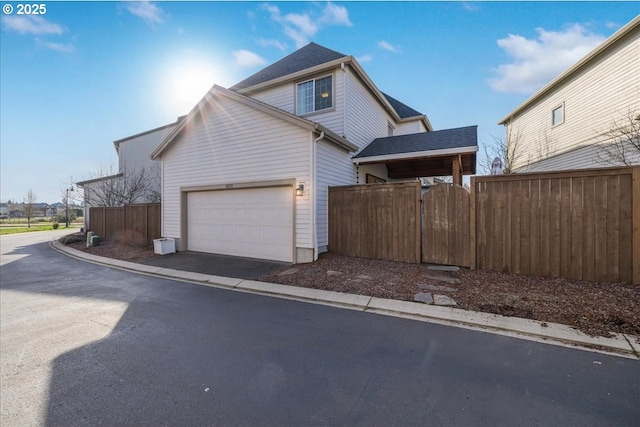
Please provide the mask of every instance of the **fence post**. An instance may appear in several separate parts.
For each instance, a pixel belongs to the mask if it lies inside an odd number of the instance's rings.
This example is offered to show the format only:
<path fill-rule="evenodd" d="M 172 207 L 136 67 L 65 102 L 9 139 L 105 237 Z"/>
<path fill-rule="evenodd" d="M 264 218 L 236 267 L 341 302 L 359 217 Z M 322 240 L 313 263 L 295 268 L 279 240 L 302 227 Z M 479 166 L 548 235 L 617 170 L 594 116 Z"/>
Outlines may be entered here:
<path fill-rule="evenodd" d="M 469 214 L 470 227 L 469 232 L 470 230 L 469 242 L 470 248 L 469 256 L 470 254 L 470 269 L 475 271 L 476 267 L 476 201 L 476 188 L 475 177 L 471 177 L 470 182 L 470 216 Z"/>
<path fill-rule="evenodd" d="M 631 209 L 632 219 L 632 252 L 631 256 L 632 262 L 632 283 L 635 284 L 640 285 L 640 167 L 635 167 L 632 171 L 632 205 Z"/>
<path fill-rule="evenodd" d="M 416 198 L 415 196 L 416 204 L 416 263 L 420 264 L 422 261 L 422 203 L 421 196 L 422 186 L 420 180 L 416 180 Z"/>

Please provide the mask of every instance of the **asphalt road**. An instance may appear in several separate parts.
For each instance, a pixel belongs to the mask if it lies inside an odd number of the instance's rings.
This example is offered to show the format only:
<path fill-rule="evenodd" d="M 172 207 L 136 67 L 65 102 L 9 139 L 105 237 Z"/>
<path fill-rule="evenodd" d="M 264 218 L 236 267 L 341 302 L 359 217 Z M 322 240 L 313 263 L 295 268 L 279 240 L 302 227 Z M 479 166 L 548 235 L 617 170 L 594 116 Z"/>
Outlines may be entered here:
<path fill-rule="evenodd" d="M 638 426 L 640 415 L 640 365 L 638 361 L 462 329 L 268 297 L 139 275 L 75 260 L 52 250 L 46 243 L 56 232 L 0 237 L 2 253 L 0 275 L 0 426 L 46 425 L 51 426 L 239 425 L 246 426 L 530 426 Z"/>

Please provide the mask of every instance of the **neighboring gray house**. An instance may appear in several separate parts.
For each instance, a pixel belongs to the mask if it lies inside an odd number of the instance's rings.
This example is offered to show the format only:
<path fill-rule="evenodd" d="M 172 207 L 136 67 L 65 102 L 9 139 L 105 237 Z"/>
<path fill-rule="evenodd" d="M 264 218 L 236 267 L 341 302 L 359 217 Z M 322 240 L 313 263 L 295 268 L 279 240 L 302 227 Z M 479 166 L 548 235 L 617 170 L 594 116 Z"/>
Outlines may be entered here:
<path fill-rule="evenodd" d="M 612 128 L 628 129 L 634 125 L 636 130 L 636 146 L 640 148 L 637 136 L 640 129 L 640 14 L 583 58 L 534 94 L 498 122 L 505 126 L 513 161 L 513 170 L 517 172 L 534 171 L 547 171 L 588 168 L 628 164 L 640 164 L 640 151 L 626 144 L 617 144 L 616 132 L 610 133 Z M 607 161 L 607 148 L 622 148 L 627 151 L 620 153 L 627 161 Z"/>
<path fill-rule="evenodd" d="M 215 85 L 151 155 L 162 162 L 162 235 L 177 239 L 177 249 L 277 260 L 296 263 L 314 261 L 328 246 L 328 186 L 412 179 L 428 176 L 455 175 L 456 181 L 461 182 L 462 174 L 475 174 L 477 135 L 475 127 L 433 132 L 428 117 L 380 91 L 353 57 L 311 43 L 228 89 Z"/>
<path fill-rule="evenodd" d="M 118 173 L 101 176 L 76 183 L 83 190 L 84 224 L 88 228 L 89 220 L 89 208 L 99 206 L 118 206 L 122 204 L 123 195 L 119 194 L 130 180 L 131 176 L 139 176 L 144 170 L 145 190 L 137 193 L 132 201 L 136 203 L 160 202 L 161 187 L 160 162 L 151 159 L 150 155 L 157 146 L 172 132 L 183 117 L 179 117 L 176 122 L 125 138 L 114 141 L 114 145 L 118 158 Z"/>

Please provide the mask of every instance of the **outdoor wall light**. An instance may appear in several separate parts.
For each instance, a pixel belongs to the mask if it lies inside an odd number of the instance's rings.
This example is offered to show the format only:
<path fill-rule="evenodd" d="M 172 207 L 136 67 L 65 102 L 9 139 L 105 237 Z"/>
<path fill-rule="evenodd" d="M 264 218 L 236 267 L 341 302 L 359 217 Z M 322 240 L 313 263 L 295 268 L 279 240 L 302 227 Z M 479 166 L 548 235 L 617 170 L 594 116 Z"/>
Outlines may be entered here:
<path fill-rule="evenodd" d="M 304 192 L 304 184 L 302 183 L 300 183 L 296 189 L 296 195 L 299 196 L 303 196 Z"/>

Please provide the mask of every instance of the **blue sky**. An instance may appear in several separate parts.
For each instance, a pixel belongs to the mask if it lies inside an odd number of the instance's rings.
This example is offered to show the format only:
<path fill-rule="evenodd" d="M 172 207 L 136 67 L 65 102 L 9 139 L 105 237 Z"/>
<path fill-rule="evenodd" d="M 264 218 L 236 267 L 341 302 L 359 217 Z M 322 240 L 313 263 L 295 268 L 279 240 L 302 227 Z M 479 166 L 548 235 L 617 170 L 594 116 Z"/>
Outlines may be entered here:
<path fill-rule="evenodd" d="M 67 183 L 89 178 L 96 170 L 118 165 L 112 141 L 169 123 L 188 112 L 214 83 L 227 88 L 311 41 L 356 58 L 380 89 L 427 115 L 436 130 L 478 124 L 480 145 L 503 133 L 496 123 L 518 104 L 640 13 L 638 2 L 184 2 L 46 2 L 46 14 L 38 16 L 16 15 L 17 2 L 1 2 L 14 8 L 11 14 L 1 13 L 0 43 L 0 200 L 22 199 L 31 188 L 41 202 L 58 202 Z"/>

